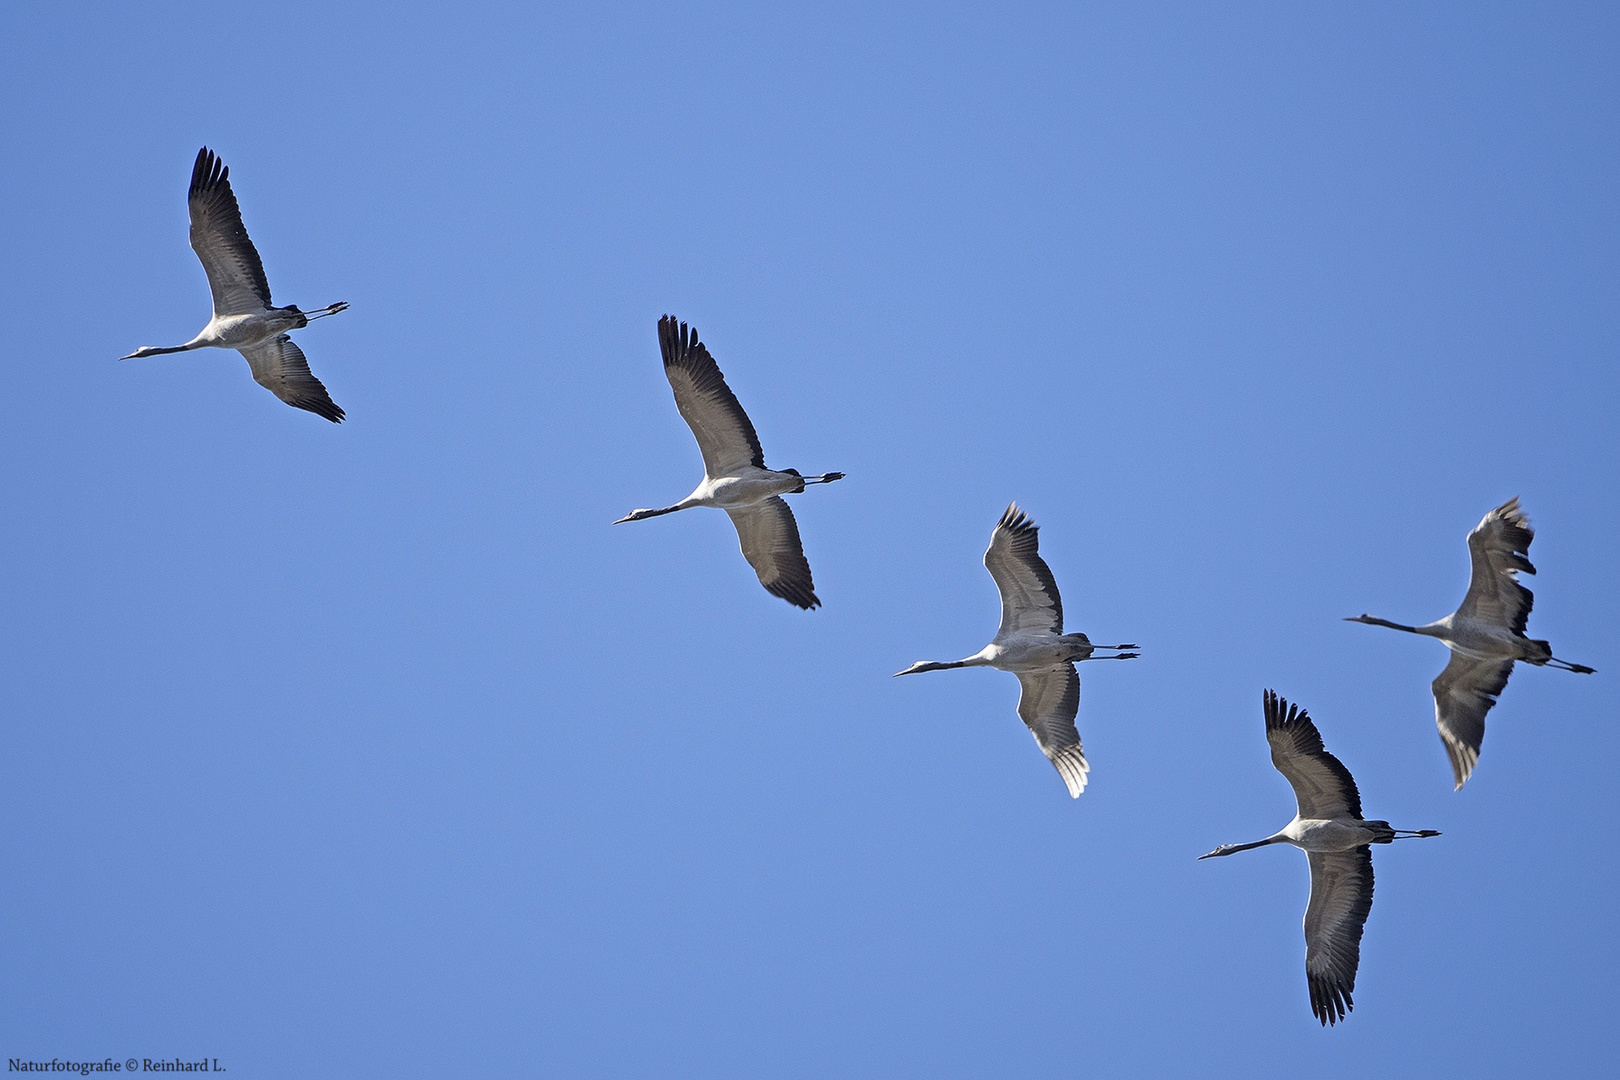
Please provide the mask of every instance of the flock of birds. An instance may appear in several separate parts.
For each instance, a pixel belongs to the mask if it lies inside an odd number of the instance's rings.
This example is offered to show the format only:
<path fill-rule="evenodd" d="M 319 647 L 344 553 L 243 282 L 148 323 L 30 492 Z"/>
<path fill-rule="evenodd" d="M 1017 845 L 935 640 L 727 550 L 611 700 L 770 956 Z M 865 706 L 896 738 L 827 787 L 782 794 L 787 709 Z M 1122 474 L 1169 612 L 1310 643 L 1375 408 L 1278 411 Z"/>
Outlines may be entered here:
<path fill-rule="evenodd" d="M 1312 885 L 1305 918 L 1306 970 L 1311 1009 L 1323 1025 L 1336 1024 L 1351 1010 L 1361 938 L 1374 893 L 1370 845 L 1440 835 L 1432 830 L 1404 830 L 1363 818 L 1357 785 L 1346 767 L 1329 752 L 1308 713 L 1266 690 L 1262 705 L 1272 761 L 1296 792 L 1297 814 L 1281 831 L 1252 843 L 1220 846 L 1200 859 L 1286 842 L 1307 852 Z M 686 324 L 665 315 L 657 324 L 664 367 L 679 411 L 697 439 L 705 477 L 689 497 L 667 507 L 635 510 L 613 524 L 645 519 L 695 507 L 725 509 L 738 534 L 741 551 L 768 592 L 806 610 L 820 606 L 793 512 L 782 496 L 839 480 L 842 472 L 805 476 L 793 469 L 769 470 L 756 431 L 705 345 Z M 1555 658 L 1548 642 L 1525 636 L 1533 596 L 1517 579 L 1518 572 L 1536 573 L 1527 556 L 1533 532 L 1515 497 L 1490 512 L 1467 536 L 1473 577 L 1458 611 L 1425 625 L 1410 626 L 1364 614 L 1349 620 L 1437 638 L 1450 649 L 1450 662 L 1432 684 L 1437 724 L 1460 790 L 1477 764 L 1487 715 L 1504 689 L 1516 661 L 1589 675 L 1594 669 Z M 1074 797 L 1084 791 L 1089 771 L 1076 725 L 1081 685 L 1075 664 L 1087 660 L 1136 658 L 1136 644 L 1094 646 L 1084 633 L 1064 633 L 1062 604 L 1055 578 L 1038 552 L 1038 526 L 1014 503 L 996 524 L 984 560 L 1002 598 L 1001 622 L 990 644 L 960 661 L 919 661 L 895 676 L 956 668 L 988 666 L 1017 675 L 1022 689 L 1017 712 Z M 255 380 L 288 404 L 338 423 L 345 417 L 287 332 L 348 308 L 341 301 L 313 311 L 274 306 L 262 263 L 246 231 L 224 164 L 205 146 L 197 156 L 189 190 L 190 242 L 208 275 L 214 316 L 194 339 L 177 347 L 141 347 L 121 360 L 213 347 L 235 349 L 246 358 Z"/>

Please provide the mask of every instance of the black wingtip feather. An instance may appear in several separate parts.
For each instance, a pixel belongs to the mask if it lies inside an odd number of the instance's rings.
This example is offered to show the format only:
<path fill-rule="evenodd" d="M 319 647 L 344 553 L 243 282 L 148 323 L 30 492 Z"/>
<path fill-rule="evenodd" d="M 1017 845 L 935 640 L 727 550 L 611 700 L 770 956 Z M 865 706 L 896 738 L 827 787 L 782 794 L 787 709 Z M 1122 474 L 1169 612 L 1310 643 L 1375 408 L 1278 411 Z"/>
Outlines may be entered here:
<path fill-rule="evenodd" d="M 228 168 L 206 145 L 200 149 L 195 162 L 188 195 L 195 196 L 208 192 L 225 183 L 228 178 Z"/>
<path fill-rule="evenodd" d="M 764 586 L 769 593 L 805 610 L 812 610 L 820 606 L 821 602 L 812 589 L 799 583 L 782 580 Z"/>
<path fill-rule="evenodd" d="M 696 331 L 674 317 L 666 314 L 660 318 L 658 325 L 661 352 L 666 366 L 680 366 L 691 352 L 703 346 Z"/>
<path fill-rule="evenodd" d="M 1359 791 L 1351 774 L 1339 759 L 1327 751 L 1319 731 L 1307 711 L 1282 699 L 1274 690 L 1266 689 L 1263 693 L 1263 704 L 1268 740 L 1274 731 L 1284 733 L 1292 739 L 1295 752 L 1316 757 L 1338 777 L 1344 789 L 1349 812 L 1359 819 L 1362 813 Z"/>
<path fill-rule="evenodd" d="M 1353 986 L 1342 986 L 1324 977 L 1313 976 L 1308 979 L 1311 1010 L 1324 1027 L 1334 1025 L 1345 1018 L 1353 1008 L 1352 994 Z"/>
<path fill-rule="evenodd" d="M 1039 528 L 1027 514 L 1019 508 L 1016 502 L 1011 502 L 996 526 L 1016 535 L 1021 535 L 1038 533 Z"/>

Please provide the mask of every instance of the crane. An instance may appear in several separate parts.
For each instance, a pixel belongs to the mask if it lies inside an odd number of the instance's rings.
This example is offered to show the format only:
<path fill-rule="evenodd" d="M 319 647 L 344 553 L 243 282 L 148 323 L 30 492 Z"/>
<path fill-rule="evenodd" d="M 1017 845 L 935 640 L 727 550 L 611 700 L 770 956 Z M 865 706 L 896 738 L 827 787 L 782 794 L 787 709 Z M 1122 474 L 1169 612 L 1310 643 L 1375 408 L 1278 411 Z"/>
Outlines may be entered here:
<path fill-rule="evenodd" d="M 1072 798 L 1077 798 L 1086 786 L 1089 770 L 1075 723 L 1080 698 L 1080 681 L 1074 663 L 1090 659 L 1132 659 L 1140 654 L 1126 651 L 1114 656 L 1094 656 L 1095 650 L 1135 650 L 1137 645 L 1094 646 L 1084 633 L 1063 634 L 1062 604 L 1054 577 L 1038 551 L 1038 526 L 1013 502 L 996 525 L 983 560 L 1002 597 L 1002 621 L 992 642 L 975 655 L 953 662 L 919 661 L 894 677 L 936 670 L 983 666 L 1016 673 L 1022 687 L 1018 711 L 1042 751 L 1060 773 Z"/>
<path fill-rule="evenodd" d="M 1345 620 L 1438 638 L 1452 651 L 1448 664 L 1432 684 L 1438 730 L 1454 770 L 1455 790 L 1463 787 L 1477 763 L 1484 734 L 1486 715 L 1504 690 L 1516 661 L 1588 675 L 1595 669 L 1554 658 L 1549 641 L 1528 639 L 1525 633 L 1534 595 L 1517 580 L 1517 572 L 1536 573 L 1526 554 L 1535 534 L 1515 497 L 1489 512 L 1467 536 L 1472 568 L 1470 585 L 1459 609 L 1439 620 L 1422 626 L 1408 626 L 1365 614 Z"/>
<path fill-rule="evenodd" d="M 1440 835 L 1436 830 L 1395 830 L 1387 822 L 1363 820 L 1359 792 L 1351 774 L 1336 756 L 1326 751 L 1321 735 L 1307 712 L 1267 690 L 1263 693 L 1265 725 L 1273 763 L 1295 790 L 1298 809 L 1295 818 L 1281 831 L 1253 843 L 1219 846 L 1200 860 L 1279 843 L 1291 844 L 1307 853 L 1312 881 L 1304 922 L 1307 981 L 1312 1012 L 1324 1026 L 1342 1021 L 1352 1008 L 1361 939 L 1373 898 L 1374 880 L 1370 845 Z"/>
<path fill-rule="evenodd" d="M 837 472 L 805 477 L 793 469 L 777 471 L 766 468 L 762 449 L 754 427 L 695 329 L 665 314 L 657 323 L 665 373 L 673 389 L 676 405 L 698 442 L 706 474 L 692 494 L 674 505 L 656 509 L 636 509 L 612 524 L 636 521 L 703 505 L 726 510 L 738 534 L 741 550 L 767 591 L 806 611 L 820 605 L 793 512 L 780 495 L 803 492 L 807 485 L 831 483 L 845 476 Z"/>
<path fill-rule="evenodd" d="M 303 353 L 286 332 L 307 326 L 311 321 L 347 310 L 347 303 L 338 302 L 312 312 L 303 312 L 295 305 L 275 308 L 260 257 L 249 238 L 229 180 L 229 170 L 207 146 L 202 147 L 195 161 L 189 190 L 190 242 L 208 277 L 213 304 L 212 318 L 197 336 L 185 344 L 172 347 L 142 346 L 120 361 L 211 347 L 235 349 L 247 360 L 254 379 L 286 403 L 340 424 L 345 412 L 333 402 L 323 384 L 312 373 Z"/>

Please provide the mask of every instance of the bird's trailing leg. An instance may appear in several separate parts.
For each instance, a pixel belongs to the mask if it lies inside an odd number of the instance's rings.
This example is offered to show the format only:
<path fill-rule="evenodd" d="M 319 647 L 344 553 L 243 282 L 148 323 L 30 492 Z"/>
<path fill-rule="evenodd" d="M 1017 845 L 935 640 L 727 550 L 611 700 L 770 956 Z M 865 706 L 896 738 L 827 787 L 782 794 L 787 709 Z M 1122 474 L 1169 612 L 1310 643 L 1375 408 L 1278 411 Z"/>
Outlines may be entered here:
<path fill-rule="evenodd" d="M 1552 666 L 1559 670 L 1563 670 L 1575 673 L 1595 673 L 1595 669 L 1587 666 L 1571 663 L 1554 657 L 1547 660 L 1547 666 Z"/>
<path fill-rule="evenodd" d="M 1140 653 L 1136 652 L 1125 652 L 1118 655 L 1106 656 L 1090 656 L 1081 658 L 1074 662 L 1079 662 L 1082 660 L 1126 660 L 1140 657 Z M 1098 647 L 1101 648 L 1115 648 L 1113 647 Z"/>
<path fill-rule="evenodd" d="M 840 479 L 844 478 L 845 474 L 838 472 L 833 472 L 811 477 L 803 477 L 804 484 L 825 483 L 830 483 Z"/>
<path fill-rule="evenodd" d="M 1421 838 L 1427 838 L 1441 835 L 1440 831 L 1432 830 L 1398 830 L 1394 830 L 1394 839 Z"/>
<path fill-rule="evenodd" d="M 315 312 L 305 313 L 306 321 L 313 321 L 319 318 L 325 317 L 339 313 L 348 309 L 349 305 L 347 302 L 337 302 L 322 309 L 319 309 Z"/>

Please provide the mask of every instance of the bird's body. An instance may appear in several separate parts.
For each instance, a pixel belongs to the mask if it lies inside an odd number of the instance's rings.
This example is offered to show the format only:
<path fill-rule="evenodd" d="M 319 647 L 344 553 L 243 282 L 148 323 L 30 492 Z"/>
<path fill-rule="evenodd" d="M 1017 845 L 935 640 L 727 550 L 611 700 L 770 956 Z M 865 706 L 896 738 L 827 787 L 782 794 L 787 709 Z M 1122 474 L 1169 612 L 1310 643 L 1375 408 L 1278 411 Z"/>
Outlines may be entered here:
<path fill-rule="evenodd" d="M 1431 623 L 1413 627 L 1365 614 L 1348 619 L 1439 639 L 1452 651 L 1450 662 L 1432 684 L 1437 726 L 1453 766 L 1455 787 L 1461 789 L 1477 763 L 1484 733 L 1485 717 L 1506 685 L 1515 661 L 1580 673 L 1594 673 L 1591 668 L 1556 659 L 1548 641 L 1528 638 L 1525 633 L 1534 595 L 1517 580 L 1517 572 L 1536 573 L 1526 554 L 1535 534 L 1515 497 L 1487 514 L 1468 536 L 1472 571 L 1469 588 L 1459 610 Z"/>
<path fill-rule="evenodd" d="M 228 177 L 229 169 L 205 146 L 196 158 L 188 199 L 191 222 L 191 244 L 207 274 L 213 301 L 213 316 L 200 333 L 186 344 L 172 347 L 142 347 L 121 359 L 131 359 L 210 348 L 237 349 L 249 363 L 254 379 L 288 404 L 312 412 L 334 422 L 341 422 L 345 415 L 311 372 L 302 351 L 292 342 L 287 332 L 305 327 L 312 320 L 346 310 L 348 304 L 340 302 L 306 314 L 295 305 L 274 308 L 261 260 L 245 229 Z"/>
<path fill-rule="evenodd" d="M 1298 809 L 1295 817 L 1284 829 L 1258 842 L 1221 846 L 1199 859 L 1209 858 L 1284 842 L 1307 852 L 1311 875 L 1311 892 L 1303 925 L 1307 944 L 1306 969 L 1312 1012 L 1325 1025 L 1337 1023 L 1351 1010 L 1363 928 L 1371 907 L 1374 883 L 1369 845 L 1440 835 L 1432 830 L 1398 830 L 1383 821 L 1362 819 L 1359 792 L 1350 773 L 1336 757 L 1327 751 L 1310 715 L 1266 690 L 1263 698 L 1266 726 L 1273 763 L 1295 790 Z"/>
<path fill-rule="evenodd" d="M 793 513 L 781 495 L 803 492 L 807 484 L 830 483 L 842 478 L 842 472 L 806 477 L 791 469 L 779 471 L 767 469 L 756 431 L 696 331 L 666 315 L 659 322 L 659 337 L 666 375 L 670 381 L 678 409 L 697 439 L 706 470 L 703 480 L 688 497 L 668 507 L 635 510 L 614 523 L 635 521 L 697 507 L 725 509 L 738 532 L 740 548 L 766 590 L 803 609 L 820 606 Z"/>
<path fill-rule="evenodd" d="M 1017 674 L 1022 689 L 1018 711 L 1045 755 L 1059 771 L 1072 797 L 1077 797 L 1086 787 L 1089 770 L 1075 723 L 1081 686 L 1074 663 L 1090 659 L 1131 659 L 1136 653 L 1097 658 L 1094 651 L 1135 649 L 1136 645 L 1096 646 L 1082 633 L 1064 634 L 1061 599 L 1049 568 L 1038 552 L 1038 527 L 1013 503 L 998 522 L 984 560 L 1001 594 L 1003 609 L 1002 621 L 992 642 L 975 655 L 953 662 L 919 661 L 898 675 L 967 667 L 990 667 Z"/>

